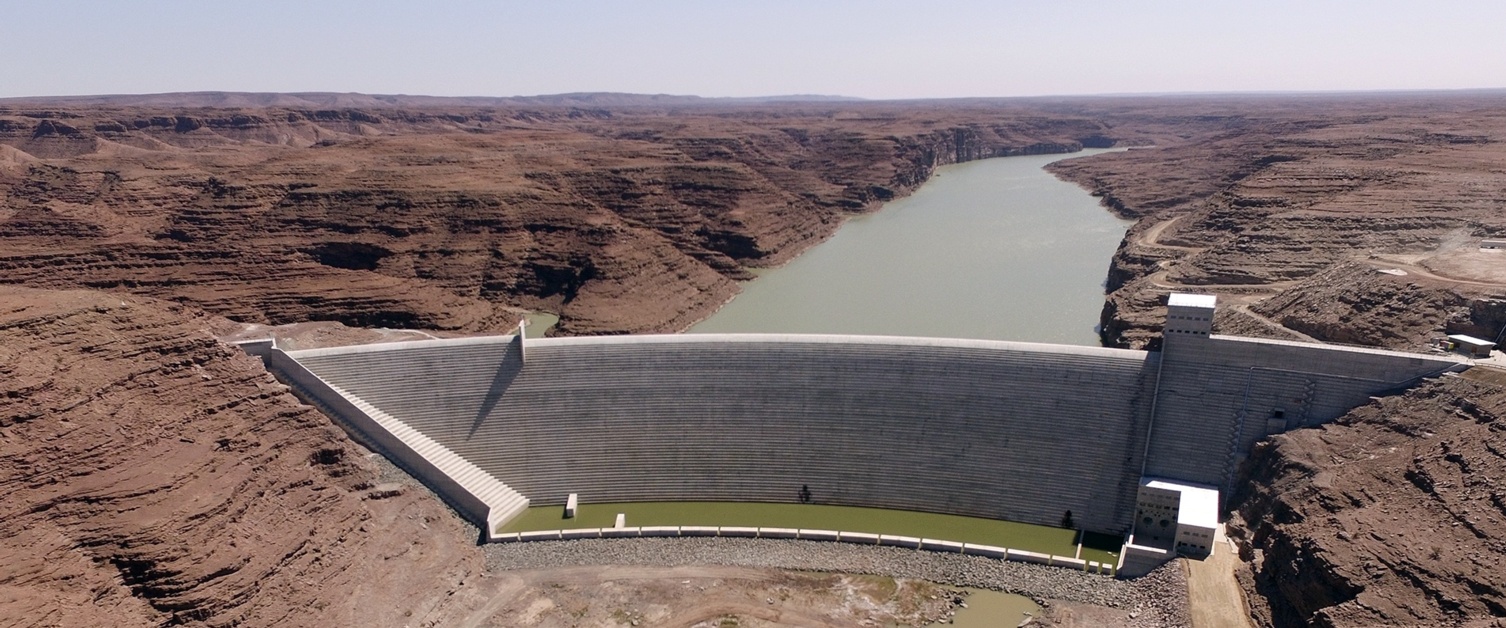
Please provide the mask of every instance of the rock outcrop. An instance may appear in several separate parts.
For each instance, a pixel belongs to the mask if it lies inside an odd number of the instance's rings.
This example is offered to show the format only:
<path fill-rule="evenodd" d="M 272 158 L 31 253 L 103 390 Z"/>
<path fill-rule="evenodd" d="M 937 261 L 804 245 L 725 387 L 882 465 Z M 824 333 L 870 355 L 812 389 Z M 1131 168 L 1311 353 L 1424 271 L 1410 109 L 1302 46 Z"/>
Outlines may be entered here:
<path fill-rule="evenodd" d="M 60 292 L 0 286 L 0 493 L 0 616 L 27 625 L 398 625 L 442 607 L 448 593 L 483 567 L 470 533 L 454 514 L 423 491 L 380 485 L 376 464 L 319 413 L 301 404 L 263 370 L 259 361 L 213 339 L 206 328 L 223 322 L 183 306 L 89 291 Z"/>
<path fill-rule="evenodd" d="M 1249 460 L 1247 492 L 1233 498 L 1242 524 L 1233 528 L 1254 570 L 1251 586 L 1256 615 L 1270 626 L 1384 626 L 1496 625 L 1506 617 L 1506 540 L 1506 438 L 1501 421 L 1506 419 L 1506 372 L 1495 372 L 1496 383 L 1451 377 L 1358 409 L 1331 425 L 1286 433 L 1261 446 Z"/>
<path fill-rule="evenodd" d="M 1478 250 L 1479 239 L 1506 232 L 1506 179 L 1496 165 L 1506 156 L 1506 104 L 1499 99 L 1466 97 L 1413 100 L 1358 96 L 1329 102 L 1327 111 L 1257 109 L 1226 102 L 1225 130 L 1213 137 L 1163 143 L 1160 148 L 1056 163 L 1054 171 L 1093 190 L 1117 213 L 1140 218 L 1112 260 L 1102 330 L 1106 345 L 1155 347 L 1168 291 L 1212 291 L 1226 304 L 1215 323 L 1217 331 L 1418 350 L 1447 332 L 1495 338 L 1506 328 L 1506 268 L 1500 256 Z M 1498 625 L 1506 615 L 1500 566 L 1506 518 L 1494 485 L 1504 461 L 1498 418 L 1506 414 L 1506 376 L 1477 367 L 1468 379 L 1448 378 L 1362 408 L 1323 428 L 1291 431 L 1260 447 L 1246 470 L 1248 492 L 1230 500 L 1237 512 L 1231 530 L 1253 562 L 1248 596 L 1263 626 Z"/>
<path fill-rule="evenodd" d="M 0 616 L 53 625 L 389 624 L 462 614 L 443 600 L 480 567 L 463 525 L 433 498 L 379 486 L 378 470 L 325 419 L 298 403 L 251 361 L 204 332 L 233 320 L 274 324 L 316 320 L 461 332 L 505 331 L 524 309 L 560 312 L 562 334 L 670 331 L 686 327 L 723 303 L 752 269 L 780 264 L 832 233 L 846 218 L 913 191 L 940 165 L 986 157 L 1118 145 L 1155 147 L 1055 163 L 1052 171 L 1093 191 L 1116 214 L 1139 219 L 1110 264 L 1102 331 L 1106 345 L 1155 346 L 1166 292 L 1205 289 L 1222 295 L 1221 331 L 1416 349 L 1443 332 L 1497 336 L 1506 325 L 1506 266 L 1474 248 L 1480 237 L 1506 235 L 1506 96 L 1482 95 L 1096 99 L 882 103 L 721 104 L 590 95 L 524 102 L 437 102 L 353 95 L 199 95 L 190 108 L 168 97 L 64 103 L 0 101 L 0 397 Z M 1252 492 L 1234 500 L 1246 524 L 1233 529 L 1257 563 L 1250 585 L 1265 623 L 1342 625 L 1483 623 L 1506 613 L 1500 578 L 1499 425 L 1506 399 L 1491 383 L 1450 378 L 1358 410 L 1332 426 L 1281 435 L 1251 460 Z"/>

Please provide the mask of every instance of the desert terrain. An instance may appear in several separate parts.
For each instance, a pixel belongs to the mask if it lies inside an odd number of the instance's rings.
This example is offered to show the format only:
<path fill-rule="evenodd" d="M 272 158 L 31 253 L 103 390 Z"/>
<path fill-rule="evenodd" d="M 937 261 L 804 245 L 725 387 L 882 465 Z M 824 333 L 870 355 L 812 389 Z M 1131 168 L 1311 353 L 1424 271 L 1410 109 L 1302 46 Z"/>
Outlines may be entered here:
<path fill-rule="evenodd" d="M 1445 331 L 1494 338 L 1506 325 L 1506 253 L 1479 251 L 1481 237 L 1506 235 L 1506 93 L 1464 92 L 1301 96 L 1093 98 L 882 102 L 734 103 L 621 95 L 455 101 L 396 97 L 204 94 L 0 101 L 0 489 L 4 489 L 0 615 L 24 625 L 271 625 L 444 623 L 473 615 L 504 626 L 512 615 L 484 612 L 504 582 L 547 589 L 508 594 L 522 609 L 569 606 L 546 591 L 554 581 L 489 568 L 474 534 L 438 500 L 385 467 L 221 338 L 283 324 L 311 342 L 376 341 L 396 333 L 349 328 L 408 328 L 439 335 L 506 332 L 529 310 L 560 314 L 559 334 L 676 332 L 716 310 L 755 269 L 780 264 L 832 234 L 845 219 L 915 190 L 939 165 L 988 157 L 1115 145 L 1137 149 L 1054 164 L 1052 171 L 1101 197 L 1107 210 L 1138 220 L 1106 269 L 1105 345 L 1154 348 L 1167 291 L 1211 291 L 1226 304 L 1216 324 L 1221 332 L 1420 350 Z M 1506 415 L 1505 377 L 1480 368 L 1359 409 L 1332 425 L 1276 437 L 1249 464 L 1250 492 L 1235 497 L 1232 530 L 1254 619 L 1265 625 L 1485 625 L 1506 614 L 1500 563 L 1506 513 L 1491 484 L 1506 448 L 1494 419 Z M 753 625 L 845 625 L 942 617 L 924 584 L 876 585 L 809 577 L 799 595 L 845 590 L 843 607 L 871 614 L 832 616 L 684 606 L 664 616 L 712 620 L 741 613 Z M 742 572 L 675 572 L 642 588 L 725 577 L 755 600 L 802 576 L 776 568 Z M 569 615 L 538 611 L 535 625 L 572 625 Z M 563 584 L 587 592 L 606 585 L 596 576 Z M 620 624 L 643 619 L 624 606 Z"/>

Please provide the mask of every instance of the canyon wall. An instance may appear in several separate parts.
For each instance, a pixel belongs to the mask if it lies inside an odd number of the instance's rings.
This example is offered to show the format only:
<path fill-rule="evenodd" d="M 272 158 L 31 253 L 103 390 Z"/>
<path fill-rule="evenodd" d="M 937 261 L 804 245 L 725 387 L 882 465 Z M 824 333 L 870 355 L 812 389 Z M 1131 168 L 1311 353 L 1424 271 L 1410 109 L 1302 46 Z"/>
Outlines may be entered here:
<path fill-rule="evenodd" d="M 1219 132 L 1189 140 L 1166 138 L 1152 111 L 1142 107 L 1073 109 L 1082 114 L 1102 113 L 1121 137 L 1166 142 L 1153 150 L 1138 150 L 1054 163 L 1049 169 L 1093 191 L 1116 214 L 1138 218 L 1109 267 L 1102 333 L 1106 346 L 1155 346 L 1166 293 L 1174 289 L 1216 292 L 1236 307 L 1237 324 L 1257 328 L 1269 321 L 1318 339 L 1393 348 L 1424 348 L 1429 338 L 1468 329 L 1494 337 L 1506 322 L 1482 313 L 1506 297 L 1506 266 L 1478 250 L 1479 239 L 1506 232 L 1506 183 L 1497 166 L 1506 154 L 1506 97 L 1462 94 L 1449 98 L 1355 96 L 1275 102 L 1206 100 L 1201 113 L 1219 117 Z M 1403 270 L 1401 276 L 1377 274 L 1382 270 Z M 1206 120 L 1187 124 L 1192 135 Z"/>
<path fill-rule="evenodd" d="M 1500 539 L 1506 536 L 1506 490 L 1499 485 L 1506 463 L 1506 439 L 1501 436 L 1501 420 L 1506 417 L 1506 378 L 1495 375 L 1496 383 L 1453 377 L 1359 408 L 1331 425 L 1279 435 L 1259 448 L 1246 469 L 1252 479 L 1237 498 L 1240 525 L 1232 527 L 1254 569 L 1248 581 L 1256 617 L 1273 626 L 1492 625 L 1506 614 L 1506 554 Z"/>
<path fill-rule="evenodd" d="M 0 617 L 30 625 L 395 625 L 440 610 L 454 590 L 483 567 L 474 547 L 476 533 L 420 488 L 384 482 L 378 466 L 323 416 L 297 400 L 254 359 L 215 340 L 207 330 L 224 322 L 181 305 L 90 291 L 47 291 L 0 286 L 0 493 Z"/>
<path fill-rule="evenodd" d="M 787 107 L 615 111 L 579 108 L 414 110 L 51 110 L 0 106 L 0 142 L 8 151 L 0 167 L 0 281 L 37 287 L 92 287 L 187 301 L 237 320 L 274 323 L 314 320 L 474 332 L 508 330 L 523 308 L 559 312 L 562 334 L 678 331 L 701 319 L 733 295 L 751 268 L 780 264 L 834 232 L 844 219 L 914 190 L 940 165 L 995 156 L 1076 150 L 1102 132 L 1102 124 L 1077 116 L 1021 116 L 1009 110 L 941 110 L 929 117 L 889 104 L 846 109 Z"/>
<path fill-rule="evenodd" d="M 1451 97 L 1354 96 L 1331 99 L 1326 113 L 1303 112 L 1301 98 L 1268 108 L 1225 102 L 1203 111 L 1224 116 L 1225 131 L 1193 142 L 1156 140 L 1160 148 L 1057 163 L 1052 170 L 1095 191 L 1112 211 L 1139 218 L 1110 264 L 1102 331 L 1109 346 L 1160 346 L 1158 326 L 1168 290 L 1211 291 L 1226 305 L 1214 325 L 1231 333 L 1420 350 L 1447 332 L 1495 338 L 1506 328 L 1506 259 L 1477 249 L 1480 238 L 1506 233 L 1506 175 L 1498 166 L 1506 156 L 1506 105 L 1499 94 L 1458 94 Z M 1293 430 L 1259 445 L 1235 484 L 1247 490 L 1229 500 L 1238 515 L 1230 528 L 1251 564 L 1245 587 L 1261 626 L 1490 625 L 1500 617 L 1501 510 L 1490 505 L 1500 389 L 1481 382 L 1449 379 L 1361 408 L 1323 428 Z M 1471 377 L 1501 382 L 1500 371 L 1476 367 Z"/>

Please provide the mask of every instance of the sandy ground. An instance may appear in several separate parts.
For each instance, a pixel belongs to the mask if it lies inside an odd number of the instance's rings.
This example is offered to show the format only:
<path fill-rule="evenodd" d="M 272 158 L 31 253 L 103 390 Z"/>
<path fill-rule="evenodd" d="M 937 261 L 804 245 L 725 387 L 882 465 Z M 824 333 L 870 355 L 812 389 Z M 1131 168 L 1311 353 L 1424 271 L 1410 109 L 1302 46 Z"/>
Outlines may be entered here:
<path fill-rule="evenodd" d="M 1465 378 L 1499 386 L 1506 386 L 1506 353 L 1498 351 L 1493 353 L 1489 366 L 1473 368 L 1460 375 Z"/>
<path fill-rule="evenodd" d="M 1225 537 L 1224 527 L 1220 526 L 1216 534 L 1213 554 L 1203 561 L 1184 560 L 1188 583 L 1189 605 L 1193 628 L 1256 628 L 1251 620 L 1244 595 L 1236 579 L 1234 571 L 1240 562 L 1234 544 Z"/>
<path fill-rule="evenodd" d="M 349 327 L 338 322 L 328 321 L 313 321 L 272 326 L 252 323 L 236 323 L 212 330 L 221 341 L 233 343 L 243 341 L 271 338 L 277 340 L 277 346 L 285 350 L 298 350 L 353 345 L 433 339 L 458 335 L 453 333 L 406 329 L 372 328 Z"/>
<path fill-rule="evenodd" d="M 1423 260 L 1422 264 L 1439 274 L 1462 279 L 1499 284 L 1506 284 L 1506 250 L 1489 250 L 1461 248 L 1452 251 L 1448 251 L 1431 258 Z"/>
<path fill-rule="evenodd" d="M 454 612 L 416 619 L 423 625 L 481 628 L 485 627 L 646 626 L 688 628 L 737 626 L 745 628 L 927 625 L 950 616 L 957 593 L 930 583 L 865 576 L 795 573 L 774 570 L 716 566 L 657 567 L 607 566 L 507 572 L 491 575 L 456 593 L 471 599 L 455 600 Z"/>

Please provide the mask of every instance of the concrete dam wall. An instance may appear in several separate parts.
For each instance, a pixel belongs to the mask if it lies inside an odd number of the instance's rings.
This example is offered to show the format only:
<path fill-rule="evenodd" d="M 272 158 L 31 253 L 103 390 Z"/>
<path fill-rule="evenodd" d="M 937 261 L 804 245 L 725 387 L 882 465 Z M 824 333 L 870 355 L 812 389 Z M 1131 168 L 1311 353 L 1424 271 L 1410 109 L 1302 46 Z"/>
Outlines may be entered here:
<path fill-rule="evenodd" d="M 1163 362 L 1157 394 L 1158 406 L 1146 474 L 1220 487 L 1227 496 L 1237 475 L 1237 468 L 1258 441 L 1271 434 L 1328 423 L 1375 396 L 1394 393 L 1417 384 L 1420 379 L 1457 367 L 1460 361 L 1452 357 L 1214 335 L 1205 339 L 1170 338 L 1162 352 Z"/>
<path fill-rule="evenodd" d="M 739 501 L 796 502 L 804 485 L 817 503 L 905 509 L 1057 525 L 1066 510 L 1086 530 L 1121 534 L 1132 528 L 1141 476 L 1155 476 L 1225 489 L 1255 442 L 1269 434 L 1331 420 L 1377 394 L 1388 394 L 1468 363 L 1460 358 L 1208 335 L 1213 308 L 1175 308 L 1162 352 L 974 340 L 810 335 L 693 335 L 523 339 L 513 336 L 410 342 L 288 352 L 303 391 L 325 388 L 334 401 L 321 406 L 371 415 L 341 420 L 346 426 L 400 423 L 471 465 L 534 505 L 562 504 L 571 492 L 585 501 Z"/>
<path fill-rule="evenodd" d="M 329 383 L 389 413 L 487 471 L 539 504 L 563 503 L 569 492 L 591 502 L 684 500 L 795 502 L 802 486 L 809 486 L 815 502 L 971 515 L 1055 525 L 1067 509 L 1087 529 L 1121 529 L 1132 515 L 1156 355 L 1136 351 L 984 341 L 863 337 L 751 335 L 678 335 L 527 340 L 525 357 L 514 337 L 421 342 L 298 352 L 290 355 Z"/>

